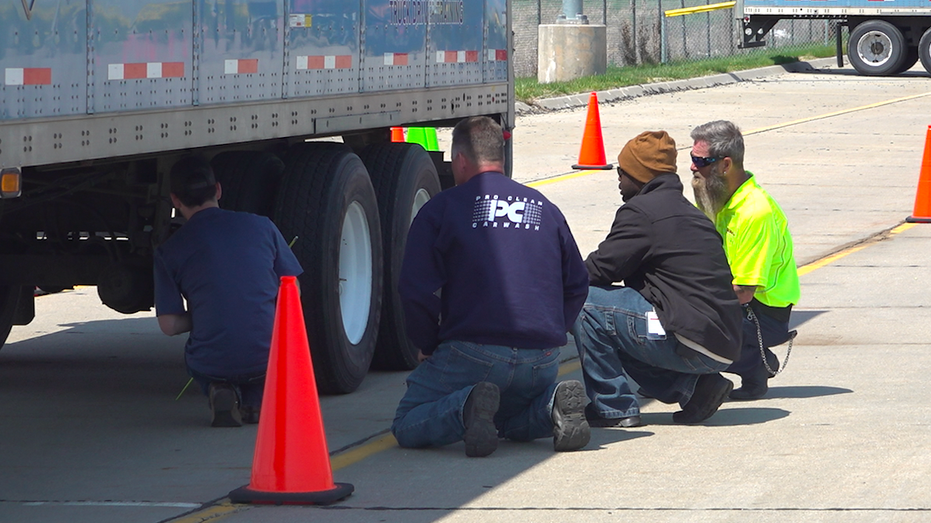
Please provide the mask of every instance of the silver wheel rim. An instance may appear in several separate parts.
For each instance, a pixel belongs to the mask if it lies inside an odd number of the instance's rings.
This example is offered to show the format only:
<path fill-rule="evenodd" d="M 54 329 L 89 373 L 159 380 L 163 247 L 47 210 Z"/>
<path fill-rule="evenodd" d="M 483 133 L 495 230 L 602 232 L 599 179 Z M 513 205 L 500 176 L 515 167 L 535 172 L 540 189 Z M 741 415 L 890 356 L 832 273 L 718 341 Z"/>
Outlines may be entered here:
<path fill-rule="evenodd" d="M 890 58 L 892 50 L 892 42 L 888 35 L 879 31 L 871 31 L 864 34 L 857 43 L 857 52 L 859 57 L 863 62 L 872 66 L 881 66 L 888 62 Z"/>
<path fill-rule="evenodd" d="M 371 302 L 373 260 L 371 244 L 371 236 L 363 207 L 357 202 L 352 202 L 347 210 L 342 227 L 339 256 L 339 299 L 344 330 L 348 340 L 354 345 L 360 342 L 366 330 Z"/>
<path fill-rule="evenodd" d="M 431 197 L 428 191 L 422 188 L 420 188 L 415 194 L 413 199 L 410 218 L 411 224 L 421 208 L 429 201 Z"/>

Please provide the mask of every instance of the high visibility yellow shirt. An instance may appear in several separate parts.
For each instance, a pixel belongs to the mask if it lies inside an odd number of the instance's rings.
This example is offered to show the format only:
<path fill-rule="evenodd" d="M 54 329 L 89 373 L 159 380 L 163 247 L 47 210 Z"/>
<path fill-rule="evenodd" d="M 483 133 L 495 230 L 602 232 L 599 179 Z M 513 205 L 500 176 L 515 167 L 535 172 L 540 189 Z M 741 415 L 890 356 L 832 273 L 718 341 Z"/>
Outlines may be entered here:
<path fill-rule="evenodd" d="M 765 305 L 773 307 L 783 307 L 797 303 L 801 295 L 796 264 L 793 253 L 793 244 L 785 215 L 777 203 L 756 181 L 752 174 L 748 172 L 749 178 L 739 187 L 716 217 L 715 226 L 724 241 L 724 249 L 734 277 L 732 284 L 757 287 L 754 297 Z"/>

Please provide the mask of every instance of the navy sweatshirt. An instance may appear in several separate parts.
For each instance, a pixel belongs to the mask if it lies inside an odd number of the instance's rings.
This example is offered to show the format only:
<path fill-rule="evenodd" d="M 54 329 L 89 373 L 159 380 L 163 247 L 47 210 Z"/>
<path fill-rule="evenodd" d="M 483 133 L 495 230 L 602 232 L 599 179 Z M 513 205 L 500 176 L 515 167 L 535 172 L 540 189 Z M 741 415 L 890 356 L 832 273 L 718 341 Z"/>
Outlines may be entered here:
<path fill-rule="evenodd" d="M 577 318 L 588 292 L 588 273 L 566 221 L 559 209 L 538 192 L 495 172 L 485 172 L 474 177 L 464 184 L 441 192 L 422 207 L 411 225 L 399 282 L 399 293 L 404 310 L 408 337 L 425 354 L 431 354 L 441 341 L 455 340 L 528 349 L 545 349 L 562 346 L 567 342 L 566 334 Z"/>

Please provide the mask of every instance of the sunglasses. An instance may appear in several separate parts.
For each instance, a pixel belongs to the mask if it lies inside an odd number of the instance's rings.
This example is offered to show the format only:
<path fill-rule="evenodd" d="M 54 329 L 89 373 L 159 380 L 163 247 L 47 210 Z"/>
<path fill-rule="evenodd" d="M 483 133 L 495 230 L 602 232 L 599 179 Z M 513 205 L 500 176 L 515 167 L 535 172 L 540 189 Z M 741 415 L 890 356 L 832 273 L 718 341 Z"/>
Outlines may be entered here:
<path fill-rule="evenodd" d="M 692 163 L 698 168 L 702 168 L 714 163 L 720 159 L 716 157 L 697 157 L 690 154 Z"/>

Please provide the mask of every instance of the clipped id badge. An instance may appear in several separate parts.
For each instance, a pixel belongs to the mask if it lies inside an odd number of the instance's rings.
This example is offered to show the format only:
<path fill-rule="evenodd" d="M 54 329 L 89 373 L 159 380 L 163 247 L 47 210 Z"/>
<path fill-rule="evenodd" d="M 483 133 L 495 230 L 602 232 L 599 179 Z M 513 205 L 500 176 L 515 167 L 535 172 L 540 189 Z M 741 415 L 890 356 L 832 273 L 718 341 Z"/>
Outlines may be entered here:
<path fill-rule="evenodd" d="M 646 313 L 648 338 L 653 339 L 665 339 L 666 333 L 654 309 Z"/>

